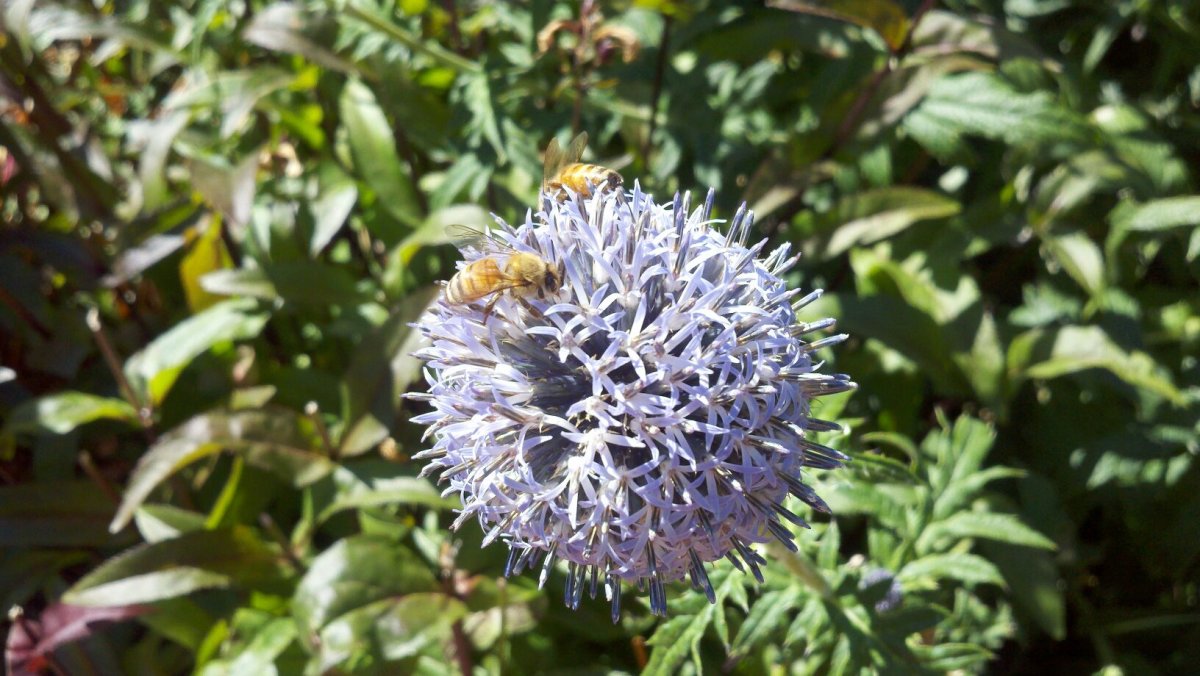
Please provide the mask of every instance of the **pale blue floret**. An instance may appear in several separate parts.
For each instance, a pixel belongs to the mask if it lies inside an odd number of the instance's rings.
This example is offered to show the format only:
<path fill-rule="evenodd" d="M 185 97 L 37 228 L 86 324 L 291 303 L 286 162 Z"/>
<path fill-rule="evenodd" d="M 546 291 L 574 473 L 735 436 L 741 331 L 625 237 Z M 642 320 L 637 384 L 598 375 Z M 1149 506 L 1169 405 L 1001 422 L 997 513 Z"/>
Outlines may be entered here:
<path fill-rule="evenodd" d="M 837 429 L 837 424 L 810 418 L 810 400 L 855 387 L 846 375 L 817 373 L 811 352 L 843 339 L 841 334 L 808 343 L 803 336 L 833 326 L 832 319 L 799 324 L 795 313 L 821 294 L 789 291 L 781 277 L 795 262 L 786 245 L 760 259 L 765 242 L 746 247 L 753 215 L 742 205 L 725 234 L 711 226 L 712 191 L 703 206 L 691 211 L 687 195 L 658 205 L 636 185 L 629 192 L 600 191 L 588 199 L 543 200 L 543 209 L 515 228 L 501 222 L 492 236 L 518 250 L 534 253 L 565 271 L 561 291 L 544 299 L 529 298 L 527 307 L 509 297 L 501 298 L 485 325 L 481 304 L 453 305 L 439 299 L 417 325 L 429 344 L 417 353 L 425 362 L 429 393 L 415 396 L 434 408 L 413 421 L 428 426 L 433 448 L 419 454 L 464 503 L 455 527 L 473 518 L 482 523 L 486 544 L 500 538 L 511 548 L 506 574 L 539 567 L 542 583 L 556 558 L 568 562 L 567 605 L 577 607 L 585 587 L 594 598 L 600 579 L 618 617 L 621 580 L 649 590 L 653 612 L 666 614 L 665 583 L 687 576 L 712 599 L 704 564 L 725 557 L 759 577 L 762 560 L 748 545 L 775 537 L 793 548 L 792 535 L 779 519 L 804 527 L 804 521 L 781 505 L 789 493 L 820 511 L 828 508 L 801 480 L 801 468 L 838 468 L 846 457 L 805 437 L 808 432 Z M 468 261 L 488 254 L 468 248 Z"/>

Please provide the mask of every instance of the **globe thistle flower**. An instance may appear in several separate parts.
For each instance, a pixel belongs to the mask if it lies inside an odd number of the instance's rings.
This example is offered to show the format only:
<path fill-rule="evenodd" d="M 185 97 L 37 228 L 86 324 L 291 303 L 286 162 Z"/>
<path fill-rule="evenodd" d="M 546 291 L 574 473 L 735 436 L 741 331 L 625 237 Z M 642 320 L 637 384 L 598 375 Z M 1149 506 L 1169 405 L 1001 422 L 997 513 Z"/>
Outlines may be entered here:
<path fill-rule="evenodd" d="M 775 538 L 794 550 L 793 536 L 780 519 L 805 527 L 805 520 L 782 505 L 789 493 L 820 512 L 828 507 L 801 479 L 802 468 L 832 469 L 846 461 L 842 453 L 808 439 L 809 432 L 838 429 L 837 424 L 810 417 L 812 399 L 856 387 L 847 375 L 819 373 L 812 353 L 846 338 L 841 334 L 810 341 L 807 334 L 834 326 L 832 319 L 798 323 L 797 311 L 821 295 L 788 289 L 780 276 L 796 262 L 786 244 L 761 258 L 766 242 L 746 245 L 754 215 L 742 204 L 725 233 L 712 227 L 713 190 L 695 211 L 688 195 L 658 204 L 635 184 L 631 191 L 601 191 L 560 201 L 543 196 L 542 210 L 515 228 L 499 220 L 490 237 L 514 250 L 532 253 L 564 272 L 560 290 L 542 299 L 502 297 L 486 319 L 480 304 L 450 304 L 443 295 L 416 325 L 428 342 L 416 355 L 425 361 L 429 392 L 410 396 L 431 403 L 433 411 L 414 417 L 434 440 L 432 448 L 419 454 L 464 503 L 454 528 L 476 518 L 485 532 L 484 546 L 500 539 L 511 549 L 505 575 L 538 568 L 543 585 L 555 560 L 567 561 L 566 605 L 577 608 L 585 588 L 594 599 L 600 578 L 617 621 L 622 581 L 649 591 L 651 612 L 666 616 L 665 583 L 686 577 L 714 601 L 704 564 L 724 558 L 761 580 L 762 558 L 750 545 Z M 489 253 L 469 247 L 464 265 Z"/>

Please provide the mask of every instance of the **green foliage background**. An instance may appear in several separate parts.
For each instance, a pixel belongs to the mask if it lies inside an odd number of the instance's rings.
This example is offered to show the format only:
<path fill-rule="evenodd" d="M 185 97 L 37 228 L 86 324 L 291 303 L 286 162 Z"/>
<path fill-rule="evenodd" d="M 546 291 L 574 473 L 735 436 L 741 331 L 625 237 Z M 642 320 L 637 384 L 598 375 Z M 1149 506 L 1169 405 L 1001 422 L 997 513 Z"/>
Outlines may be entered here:
<path fill-rule="evenodd" d="M 80 673 L 638 672 L 820 673 L 986 671 L 1185 673 L 1200 662 L 1200 364 L 1200 203 L 1194 170 L 1200 160 L 1200 8 L 1164 0 L 777 1 L 773 2 L 502 3 L 352 0 L 108 2 L 6 0 L 0 37 L 0 277 L 0 604 L 10 609 L 9 667 Z M 833 316 L 853 338 L 824 358 L 860 382 L 859 392 L 822 403 L 820 417 L 848 422 L 849 434 L 819 437 L 854 456 L 851 468 L 812 478 L 837 516 L 813 515 L 798 555 L 770 547 L 763 585 L 716 564 L 717 606 L 680 584 L 670 592 L 671 618 L 658 622 L 632 591 L 616 626 L 602 601 L 564 610 L 560 571 L 541 592 L 530 577 L 502 580 L 503 549 L 480 549 L 476 524 L 450 534 L 454 503 L 417 475 L 422 441 L 399 394 L 422 385 L 408 325 L 454 268 L 445 226 L 524 218 L 540 187 L 539 148 L 587 129 L 592 156 L 660 197 L 715 187 L 724 218 L 744 199 L 758 213 L 758 236 L 793 242 L 806 254 L 790 282 L 828 292 L 805 319 Z M 48 619 L 67 602 L 84 619 L 143 613 L 72 643 Z M 31 654 L 13 648 L 18 629 L 43 641 Z"/>

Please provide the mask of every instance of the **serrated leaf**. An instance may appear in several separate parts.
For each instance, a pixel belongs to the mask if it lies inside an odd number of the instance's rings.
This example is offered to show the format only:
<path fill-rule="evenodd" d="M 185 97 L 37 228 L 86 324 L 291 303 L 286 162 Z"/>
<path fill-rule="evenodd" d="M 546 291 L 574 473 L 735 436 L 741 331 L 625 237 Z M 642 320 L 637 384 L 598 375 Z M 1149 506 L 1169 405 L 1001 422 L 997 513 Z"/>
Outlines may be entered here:
<path fill-rule="evenodd" d="M 983 538 L 1013 544 L 1052 550 L 1056 548 L 1055 544 L 1045 536 L 1021 522 L 1018 517 L 1009 514 L 974 512 L 961 512 L 930 525 L 918 540 L 918 547 L 934 543 L 940 538 Z"/>
<path fill-rule="evenodd" d="M 179 323 L 128 359 L 125 365 L 125 372 L 131 383 L 154 404 L 161 403 L 175 382 L 181 370 L 194 359 L 219 343 L 248 339 L 258 336 L 270 316 L 254 301 L 246 299 L 234 299 L 219 303 Z"/>
<path fill-rule="evenodd" d="M 200 589 L 228 587 L 239 583 L 253 587 L 273 584 L 279 579 L 275 556 L 249 529 L 238 528 L 228 530 L 192 532 L 173 539 L 138 546 L 105 562 L 81 579 L 64 594 L 63 600 L 76 605 L 105 606 L 145 603 L 182 596 Z"/>
<path fill-rule="evenodd" d="M 792 610 L 800 604 L 804 597 L 800 589 L 790 585 L 787 589 L 765 592 L 752 607 L 741 627 L 733 643 L 731 655 L 744 654 L 750 649 L 758 645 L 769 637 L 774 632 L 781 630 L 785 618 L 789 616 Z"/>
<path fill-rule="evenodd" d="M 999 571 L 992 563 L 981 557 L 973 554 L 933 554 L 908 563 L 897 573 L 897 578 L 907 584 L 917 584 L 926 579 L 938 580 L 949 579 L 969 584 L 988 583 L 1003 586 L 1005 582 Z"/>
<path fill-rule="evenodd" d="M 1082 118 L 1057 104 L 1048 92 L 1020 93 L 997 75 L 982 73 L 967 73 L 947 76 L 934 83 L 924 101 L 908 115 L 919 120 L 919 126 L 937 130 L 938 135 L 974 134 L 1003 141 L 1015 146 L 1030 146 L 1038 144 L 1084 144 L 1090 134 Z"/>
<path fill-rule="evenodd" d="M 312 484 L 333 470 L 334 464 L 327 458 L 312 452 L 314 442 L 295 413 L 282 409 L 263 409 L 201 414 L 162 436 L 139 461 L 132 474 L 121 504 L 109 528 L 116 533 L 127 524 L 134 512 L 161 482 L 179 470 L 205 457 L 227 450 L 238 454 L 251 464 L 270 471 L 296 486 Z"/>

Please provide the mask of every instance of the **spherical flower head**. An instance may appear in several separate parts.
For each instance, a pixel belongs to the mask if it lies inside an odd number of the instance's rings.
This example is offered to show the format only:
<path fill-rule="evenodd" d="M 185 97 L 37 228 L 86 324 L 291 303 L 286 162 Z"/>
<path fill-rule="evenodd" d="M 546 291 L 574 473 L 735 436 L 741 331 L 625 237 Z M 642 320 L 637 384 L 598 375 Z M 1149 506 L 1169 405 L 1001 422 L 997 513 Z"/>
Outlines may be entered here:
<path fill-rule="evenodd" d="M 793 535 L 779 520 L 807 525 L 782 504 L 789 493 L 821 512 L 828 508 L 801 479 L 801 468 L 835 469 L 846 457 L 807 438 L 810 432 L 837 429 L 838 425 L 810 417 L 811 399 L 855 387 L 846 375 L 818 373 L 812 352 L 846 337 L 840 334 L 809 342 L 806 334 L 833 326 L 833 320 L 799 323 L 796 312 L 821 294 L 788 290 L 780 275 L 795 263 L 786 245 L 761 258 L 765 242 L 746 246 L 753 216 L 743 204 L 724 233 L 710 219 L 714 192 L 694 211 L 687 196 L 659 204 L 635 185 L 631 191 L 600 191 L 588 198 L 542 199 L 543 209 L 515 228 L 501 221 L 490 237 L 506 247 L 533 254 L 562 271 L 561 289 L 545 296 L 504 294 L 485 318 L 484 301 L 466 304 L 438 300 L 417 325 L 429 343 L 416 354 L 427 362 L 428 393 L 416 395 L 434 408 L 413 421 L 427 425 L 434 447 L 420 454 L 464 504 L 455 528 L 474 517 L 483 525 L 485 545 L 499 538 L 511 548 L 506 574 L 540 566 L 542 584 L 556 558 L 567 561 L 566 605 L 576 608 L 586 587 L 594 599 L 600 578 L 617 621 L 622 580 L 649 590 L 651 611 L 666 615 L 665 583 L 687 577 L 713 600 L 704 564 L 724 557 L 761 580 L 761 557 L 750 546 L 775 537 L 794 550 Z M 466 263 L 497 252 L 465 250 Z"/>

